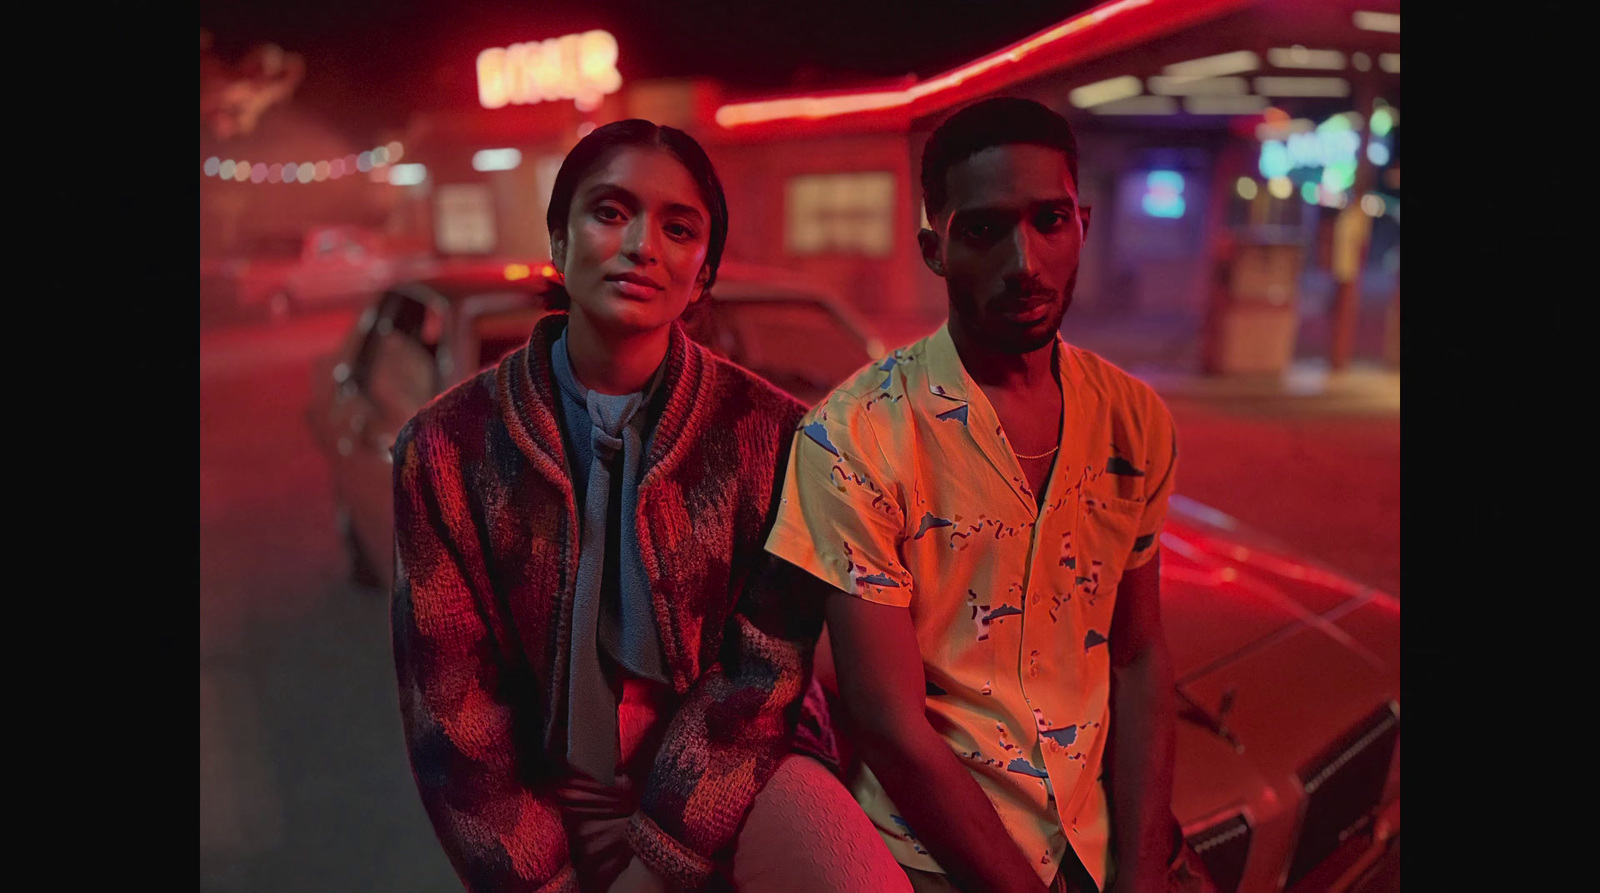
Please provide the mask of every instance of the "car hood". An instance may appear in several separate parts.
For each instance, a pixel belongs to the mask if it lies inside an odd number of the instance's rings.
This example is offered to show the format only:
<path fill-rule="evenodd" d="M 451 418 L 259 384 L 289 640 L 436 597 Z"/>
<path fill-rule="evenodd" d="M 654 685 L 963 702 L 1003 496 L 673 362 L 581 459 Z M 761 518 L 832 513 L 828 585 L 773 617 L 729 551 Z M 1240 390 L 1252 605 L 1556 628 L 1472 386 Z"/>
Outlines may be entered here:
<path fill-rule="evenodd" d="M 1162 536 L 1162 614 L 1184 722 L 1179 723 L 1179 763 L 1192 769 L 1177 773 L 1173 807 L 1186 826 L 1242 805 L 1236 801 L 1242 791 L 1259 790 L 1263 799 L 1249 805 L 1257 823 L 1292 803 L 1294 774 L 1333 739 L 1399 698 L 1399 604 L 1395 598 L 1300 557 L 1218 512 L 1175 495 L 1168 524 Z"/>
<path fill-rule="evenodd" d="M 1162 616 L 1176 678 L 1181 681 L 1199 677 L 1310 629 L 1348 649 L 1374 669 L 1398 670 L 1398 600 L 1300 556 L 1218 511 L 1175 494 L 1162 537 Z"/>

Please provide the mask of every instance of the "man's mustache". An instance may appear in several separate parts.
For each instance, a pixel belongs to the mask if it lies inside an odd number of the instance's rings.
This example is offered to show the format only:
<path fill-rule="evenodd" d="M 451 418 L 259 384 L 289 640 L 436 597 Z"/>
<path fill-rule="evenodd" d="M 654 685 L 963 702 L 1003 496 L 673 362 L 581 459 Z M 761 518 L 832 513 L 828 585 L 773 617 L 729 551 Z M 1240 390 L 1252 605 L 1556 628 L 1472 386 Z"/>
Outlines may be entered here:
<path fill-rule="evenodd" d="M 1022 280 L 1012 283 L 1007 283 L 1005 289 L 994 299 L 1001 304 L 1033 304 L 1053 299 L 1060 295 L 1060 290 L 1049 287 L 1039 280 Z"/>

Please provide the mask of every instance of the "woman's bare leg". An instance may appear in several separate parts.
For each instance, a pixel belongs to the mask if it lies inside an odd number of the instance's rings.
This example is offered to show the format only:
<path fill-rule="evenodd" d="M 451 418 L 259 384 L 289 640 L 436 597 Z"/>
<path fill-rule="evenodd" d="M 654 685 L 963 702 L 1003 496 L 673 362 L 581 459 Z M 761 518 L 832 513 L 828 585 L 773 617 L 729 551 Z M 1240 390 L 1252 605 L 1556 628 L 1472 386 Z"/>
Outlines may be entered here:
<path fill-rule="evenodd" d="M 737 840 L 732 863 L 733 882 L 738 893 L 816 893 L 868 891 L 887 893 L 912 893 L 905 872 L 892 857 L 876 829 L 844 786 L 827 768 L 807 756 L 791 755 L 782 762 L 773 777 L 756 797 Z"/>

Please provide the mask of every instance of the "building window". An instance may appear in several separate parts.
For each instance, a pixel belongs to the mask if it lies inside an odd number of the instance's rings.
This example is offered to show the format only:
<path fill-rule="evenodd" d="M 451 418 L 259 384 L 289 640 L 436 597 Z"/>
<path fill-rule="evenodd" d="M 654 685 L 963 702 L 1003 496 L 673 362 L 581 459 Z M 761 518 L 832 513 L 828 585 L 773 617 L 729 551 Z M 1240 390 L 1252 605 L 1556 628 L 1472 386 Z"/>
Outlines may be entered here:
<path fill-rule="evenodd" d="M 886 257 L 892 253 L 895 179 L 891 171 L 796 176 L 786 183 L 786 250 L 791 255 L 799 256 L 831 253 Z"/>
<path fill-rule="evenodd" d="M 487 184 L 445 184 L 437 188 L 435 200 L 435 237 L 438 250 L 444 254 L 486 254 L 495 250 L 497 239 L 493 196 Z"/>

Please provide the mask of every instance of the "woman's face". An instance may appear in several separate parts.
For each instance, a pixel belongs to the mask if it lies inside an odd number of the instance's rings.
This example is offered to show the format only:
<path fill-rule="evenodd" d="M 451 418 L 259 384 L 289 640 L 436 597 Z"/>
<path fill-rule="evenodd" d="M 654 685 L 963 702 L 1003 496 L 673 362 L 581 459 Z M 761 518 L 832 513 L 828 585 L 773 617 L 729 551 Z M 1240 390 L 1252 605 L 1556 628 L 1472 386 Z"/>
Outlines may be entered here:
<path fill-rule="evenodd" d="M 689 171 L 670 152 L 652 147 L 623 147 L 587 175 L 577 186 L 568 214 L 566 232 L 552 239 L 553 264 L 562 272 L 575 316 L 580 315 L 599 332 L 626 335 L 662 328 L 680 317 L 688 305 L 699 298 L 708 273 L 706 266 L 711 218 Z"/>

